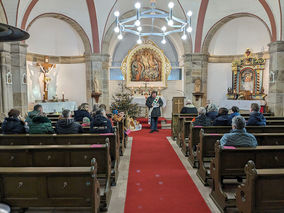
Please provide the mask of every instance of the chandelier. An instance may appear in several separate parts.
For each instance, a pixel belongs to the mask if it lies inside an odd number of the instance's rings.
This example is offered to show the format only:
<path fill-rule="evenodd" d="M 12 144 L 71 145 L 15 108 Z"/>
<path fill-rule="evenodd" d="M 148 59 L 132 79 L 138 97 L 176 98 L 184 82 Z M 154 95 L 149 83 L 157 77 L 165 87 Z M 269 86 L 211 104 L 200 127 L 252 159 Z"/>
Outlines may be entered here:
<path fill-rule="evenodd" d="M 123 19 L 119 20 L 120 12 L 115 10 L 114 15 L 116 18 L 116 25 L 114 31 L 118 34 L 117 38 L 122 41 L 124 32 L 133 34 L 138 36 L 137 44 L 141 44 L 142 42 L 141 38 L 145 36 L 158 36 L 162 38 L 161 43 L 166 45 L 166 36 L 175 33 L 182 33 L 181 39 L 186 41 L 187 37 L 187 32 L 190 33 L 192 32 L 191 21 L 192 11 L 188 11 L 186 15 L 186 20 L 183 20 L 174 16 L 173 14 L 174 2 L 168 2 L 169 13 L 156 8 L 156 4 L 155 0 L 151 0 L 151 8 L 149 9 L 142 10 L 140 2 L 135 3 L 136 15 L 128 18 Z M 152 27 L 155 19 L 165 20 L 165 25 L 160 28 L 157 32 L 149 31 L 142 28 L 141 23 L 142 20 L 147 20 L 147 19 L 152 21 Z M 165 26 L 168 25 L 168 28 Z"/>

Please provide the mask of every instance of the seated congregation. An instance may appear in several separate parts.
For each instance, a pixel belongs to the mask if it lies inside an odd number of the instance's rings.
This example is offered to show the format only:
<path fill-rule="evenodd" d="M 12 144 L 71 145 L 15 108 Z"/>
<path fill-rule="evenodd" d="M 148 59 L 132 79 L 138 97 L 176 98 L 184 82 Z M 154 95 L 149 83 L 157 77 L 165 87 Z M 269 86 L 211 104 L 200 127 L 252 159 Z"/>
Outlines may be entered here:
<path fill-rule="evenodd" d="M 176 125 L 172 125 L 172 137 L 181 148 L 184 155 L 188 157 L 189 162 L 196 171 L 196 175 L 204 185 L 211 187 L 210 197 L 221 212 L 282 212 L 284 208 L 283 194 L 279 188 L 284 179 L 284 163 L 283 158 L 284 150 L 283 117 L 272 116 L 268 113 L 264 114 L 260 112 L 260 106 L 256 103 L 252 103 L 250 113 L 241 113 L 238 107 L 234 106 L 230 109 L 231 113 L 225 108 L 219 108 L 214 104 L 210 104 L 205 107 L 196 108 L 192 105 L 184 107 L 179 114 L 173 115 L 173 119 L 177 119 Z M 189 107 L 192 113 L 184 113 L 186 107 Z M 193 107 L 199 114 L 194 113 Z"/>
<path fill-rule="evenodd" d="M 94 212 L 107 211 L 110 202 L 111 194 L 111 186 L 115 186 L 118 178 L 118 168 L 120 155 L 123 155 L 127 142 L 124 125 L 125 119 L 124 113 L 114 110 L 112 114 L 106 115 L 105 105 L 94 105 L 92 112 L 88 112 L 89 106 L 84 102 L 74 114 L 69 110 L 63 110 L 62 115 L 50 114 L 44 114 L 42 105 L 35 105 L 33 111 L 29 112 L 26 118 L 21 117 L 19 109 L 11 109 L 2 124 L 2 135 L 0 135 L 0 176 L 1 178 L 0 185 L 6 184 L 2 196 L 2 202 L 9 204 L 13 211 L 15 210 L 24 211 L 32 207 L 48 207 L 69 208 L 75 208 L 79 212 Z M 38 190 L 38 186 L 42 186 L 45 193 L 51 193 L 43 195 L 42 190 Z M 14 185 L 14 181 L 19 182 L 20 185 Z M 14 193 L 11 198 L 9 193 Z"/>

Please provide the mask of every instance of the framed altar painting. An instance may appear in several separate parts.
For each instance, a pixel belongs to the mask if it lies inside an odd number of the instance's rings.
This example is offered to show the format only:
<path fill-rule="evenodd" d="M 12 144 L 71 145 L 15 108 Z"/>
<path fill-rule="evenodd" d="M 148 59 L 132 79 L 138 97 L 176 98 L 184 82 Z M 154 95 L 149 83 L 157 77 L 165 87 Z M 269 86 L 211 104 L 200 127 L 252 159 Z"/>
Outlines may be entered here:
<path fill-rule="evenodd" d="M 131 87 L 138 87 L 143 86 L 146 81 L 149 87 L 156 87 L 163 88 L 167 87 L 167 80 L 169 75 L 171 71 L 171 67 L 170 63 L 168 59 L 160 48 L 152 41 L 146 40 L 141 44 L 136 46 L 130 50 L 128 54 L 124 59 L 122 63 L 121 69 L 123 74 L 126 81 L 126 87 L 130 88 Z"/>
<path fill-rule="evenodd" d="M 262 97 L 263 89 L 263 74 L 265 67 L 265 59 L 261 58 L 252 57 L 251 51 L 248 48 L 245 53 L 245 57 L 239 60 L 232 63 L 232 88 L 230 91 L 235 94 L 250 94 L 252 99 L 257 99 Z"/>

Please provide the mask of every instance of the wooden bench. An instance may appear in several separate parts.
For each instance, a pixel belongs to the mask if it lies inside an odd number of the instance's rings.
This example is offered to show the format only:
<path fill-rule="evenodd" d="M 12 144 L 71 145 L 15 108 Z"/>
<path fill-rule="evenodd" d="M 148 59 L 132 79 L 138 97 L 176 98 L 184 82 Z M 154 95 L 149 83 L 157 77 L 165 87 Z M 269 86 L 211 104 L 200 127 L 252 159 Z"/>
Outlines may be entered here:
<path fill-rule="evenodd" d="M 201 130 L 200 135 L 201 133 L 201 138 L 200 142 L 197 146 L 197 152 L 198 166 L 197 175 L 200 179 L 203 184 L 207 186 L 207 180 L 211 178 L 210 173 L 209 163 L 211 159 L 215 157 L 215 144 L 217 140 L 220 140 L 223 135 L 224 134 L 204 134 L 203 130 Z M 252 134 L 256 137 L 259 146 L 269 146 L 280 145 L 284 145 L 284 133 L 254 133 Z"/>
<path fill-rule="evenodd" d="M 97 180 L 97 166 L 94 158 L 90 167 L 0 167 L 0 188 L 1 192 L 0 201 L 7 204 L 12 207 L 12 210 L 22 210 L 24 211 L 29 208 L 34 207 L 41 208 L 39 207 L 62 208 L 68 208 L 73 210 L 76 209 L 78 213 L 85 209 L 93 213 L 99 212 L 100 196 L 100 191 L 99 184 Z"/>
<path fill-rule="evenodd" d="M 205 134 L 206 133 L 221 133 L 221 134 L 230 132 L 232 128 L 231 126 L 209 126 L 205 127 L 199 126 L 193 127 L 195 126 L 190 125 L 189 135 L 189 139 L 187 144 L 186 141 L 183 146 L 187 153 L 188 153 L 189 157 L 188 159 L 191 165 L 195 168 L 197 167 L 198 160 L 195 152 L 198 144 L 199 144 L 200 140 L 200 130 L 203 129 Z M 247 126 L 246 128 L 249 133 L 274 133 L 283 132 L 284 128 L 284 126 L 280 126 L 274 125 L 276 126 L 264 126 L 266 127 L 260 126 Z"/>
<path fill-rule="evenodd" d="M 232 192 L 237 189 L 238 184 L 224 184 L 226 178 L 227 179 L 241 177 L 245 178 L 244 168 L 246 164 L 249 160 L 253 160 L 255 162 L 257 169 L 278 168 L 284 168 L 284 146 L 259 146 L 255 148 L 246 148 L 226 149 L 222 149 L 218 141 L 215 145 L 215 158 L 211 162 L 210 169 L 213 182 L 212 190 L 210 196 L 219 209 L 223 212 L 228 208 L 237 206 L 236 205 L 235 195 Z"/>
<path fill-rule="evenodd" d="M 89 145 L 96 144 L 104 144 L 109 143 L 110 149 L 111 164 L 112 168 L 111 177 L 111 181 L 112 185 L 115 185 L 118 177 L 119 153 L 119 146 L 115 132 L 114 134 L 110 133 L 111 134 L 73 134 L 63 135 L 65 134 L 59 135 L 54 134 L 52 135 L 42 134 L 28 135 L 30 134 L 8 135 L 0 135 L 0 145 L 70 145 L 91 144 Z"/>
<path fill-rule="evenodd" d="M 256 169 L 255 165 L 253 161 L 249 161 L 245 167 L 246 179 L 246 183 L 239 186 L 236 193 L 236 204 L 240 212 L 245 213 L 252 213 L 256 212 L 260 213 L 271 212 L 284 212 L 284 169 Z"/>
<path fill-rule="evenodd" d="M 177 127 L 178 128 L 179 117 L 181 116 L 186 117 L 194 117 L 198 115 L 196 114 L 184 114 L 176 113 L 172 113 L 172 117 L 171 128 L 172 132 L 171 130 L 171 136 L 173 140 L 175 140 L 177 136 L 178 131 Z"/>
<path fill-rule="evenodd" d="M 84 145 L 34 145 L 0 146 L 0 167 L 84 167 L 88 166 L 91 159 L 95 158 L 98 165 L 97 178 L 100 183 L 101 209 L 107 209 L 110 201 L 111 193 L 110 184 L 111 168 L 111 163 L 109 151 L 109 145 L 107 142 L 106 144 Z"/>
<path fill-rule="evenodd" d="M 192 121 L 193 117 L 180 117 L 179 122 L 177 135 L 176 142 L 181 148 L 184 141 L 186 137 L 187 138 L 189 134 L 189 127 Z"/>

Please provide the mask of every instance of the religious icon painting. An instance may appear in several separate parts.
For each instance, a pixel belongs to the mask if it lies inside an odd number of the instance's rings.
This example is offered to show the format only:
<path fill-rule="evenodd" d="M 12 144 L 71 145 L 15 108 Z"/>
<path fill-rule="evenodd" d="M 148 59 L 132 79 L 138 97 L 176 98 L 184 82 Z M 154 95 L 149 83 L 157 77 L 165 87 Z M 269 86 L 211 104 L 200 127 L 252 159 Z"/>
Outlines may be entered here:
<path fill-rule="evenodd" d="M 10 85 L 12 84 L 12 73 L 10 72 L 9 71 L 6 75 L 6 83 Z"/>
<path fill-rule="evenodd" d="M 149 40 L 144 40 L 142 45 L 137 45 L 132 49 L 130 50 L 128 54 L 124 59 L 122 63 L 121 69 L 126 81 L 126 88 L 140 87 L 145 81 L 149 87 L 167 88 L 167 80 L 169 75 L 171 71 L 171 65 L 168 59 L 163 52 L 154 42 Z"/>

